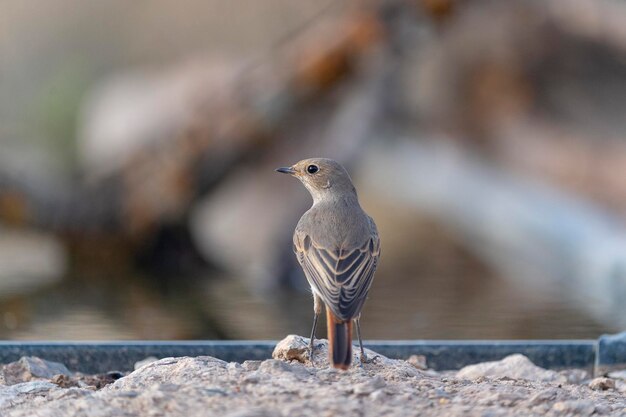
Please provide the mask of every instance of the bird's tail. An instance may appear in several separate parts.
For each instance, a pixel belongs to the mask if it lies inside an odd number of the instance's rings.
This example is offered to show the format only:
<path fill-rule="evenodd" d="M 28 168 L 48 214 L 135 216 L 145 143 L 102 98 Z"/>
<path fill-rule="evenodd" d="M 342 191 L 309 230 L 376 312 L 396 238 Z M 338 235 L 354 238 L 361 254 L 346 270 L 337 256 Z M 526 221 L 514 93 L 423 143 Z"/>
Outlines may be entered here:
<path fill-rule="evenodd" d="M 352 356 L 352 320 L 348 320 L 346 321 L 336 318 L 328 308 L 326 308 L 327 320 L 327 329 L 329 345 L 329 356 L 330 362 L 333 367 L 345 370 L 350 367 Z"/>

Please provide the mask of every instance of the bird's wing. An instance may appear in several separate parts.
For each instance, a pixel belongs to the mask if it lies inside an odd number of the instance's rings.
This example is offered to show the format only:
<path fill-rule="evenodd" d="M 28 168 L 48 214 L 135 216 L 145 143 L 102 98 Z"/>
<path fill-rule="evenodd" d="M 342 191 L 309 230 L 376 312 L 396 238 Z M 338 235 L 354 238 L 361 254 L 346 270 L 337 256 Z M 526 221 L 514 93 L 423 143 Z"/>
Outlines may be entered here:
<path fill-rule="evenodd" d="M 322 247 L 312 240 L 310 236 L 297 230 L 294 236 L 294 251 L 309 283 L 337 318 L 344 320 L 355 318 L 359 314 L 367 296 L 378 262 L 380 251 L 380 245 L 378 235 L 374 226 L 373 232 L 367 240 L 359 247 L 346 250 L 342 248 L 334 248 L 330 249 Z"/>

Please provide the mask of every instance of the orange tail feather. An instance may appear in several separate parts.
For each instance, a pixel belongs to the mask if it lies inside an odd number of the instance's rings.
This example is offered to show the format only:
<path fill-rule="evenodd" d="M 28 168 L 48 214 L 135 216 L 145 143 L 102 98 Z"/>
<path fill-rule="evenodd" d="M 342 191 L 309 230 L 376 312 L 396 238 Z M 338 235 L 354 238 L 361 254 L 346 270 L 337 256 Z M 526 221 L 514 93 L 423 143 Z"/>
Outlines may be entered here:
<path fill-rule="evenodd" d="M 329 345 L 329 358 L 330 362 L 333 367 L 345 370 L 350 367 L 352 356 L 352 320 L 343 321 L 335 317 L 330 310 L 326 307 L 327 321 L 327 329 Z"/>

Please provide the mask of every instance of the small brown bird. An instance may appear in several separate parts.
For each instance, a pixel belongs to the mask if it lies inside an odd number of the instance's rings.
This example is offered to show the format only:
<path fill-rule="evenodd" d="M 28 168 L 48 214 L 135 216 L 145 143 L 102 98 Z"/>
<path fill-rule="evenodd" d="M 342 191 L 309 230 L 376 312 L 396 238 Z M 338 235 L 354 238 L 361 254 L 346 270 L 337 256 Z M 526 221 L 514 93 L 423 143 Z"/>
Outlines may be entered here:
<path fill-rule="evenodd" d="M 294 251 L 311 287 L 314 299 L 314 315 L 310 346 L 310 356 L 312 360 L 317 320 L 324 304 L 326 308 L 330 363 L 337 368 L 346 369 L 350 366 L 352 357 L 352 323 L 354 319 L 360 346 L 362 363 L 367 360 L 362 344 L 360 326 L 360 315 L 374 276 L 380 253 L 380 244 L 376 225 L 360 206 L 355 188 L 346 170 L 338 163 L 330 159 L 313 158 L 300 161 L 291 167 L 277 168 L 278 172 L 290 174 L 302 182 L 313 198 L 313 205 L 301 218 L 296 227 L 293 239 Z"/>

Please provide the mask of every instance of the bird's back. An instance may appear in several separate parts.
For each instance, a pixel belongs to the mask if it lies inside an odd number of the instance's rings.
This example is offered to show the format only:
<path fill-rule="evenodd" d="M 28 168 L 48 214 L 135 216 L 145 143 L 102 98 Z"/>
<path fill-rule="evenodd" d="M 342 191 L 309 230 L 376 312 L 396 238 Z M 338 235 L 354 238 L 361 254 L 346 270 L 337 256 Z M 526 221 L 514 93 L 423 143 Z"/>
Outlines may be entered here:
<path fill-rule="evenodd" d="M 346 200 L 334 200 L 316 204 L 301 217 L 294 235 L 294 250 L 311 286 L 338 318 L 346 320 L 358 316 L 365 301 L 378 261 L 380 250 L 378 234 L 374 222 L 360 207 L 357 202 Z"/>
<path fill-rule="evenodd" d="M 372 230 L 373 223 L 368 215 L 359 206 L 343 200 L 320 203 L 315 205 L 303 215 L 297 225 L 296 230 L 301 230 L 308 235 L 317 243 L 327 249 L 354 248 L 360 246 L 376 230 Z"/>

